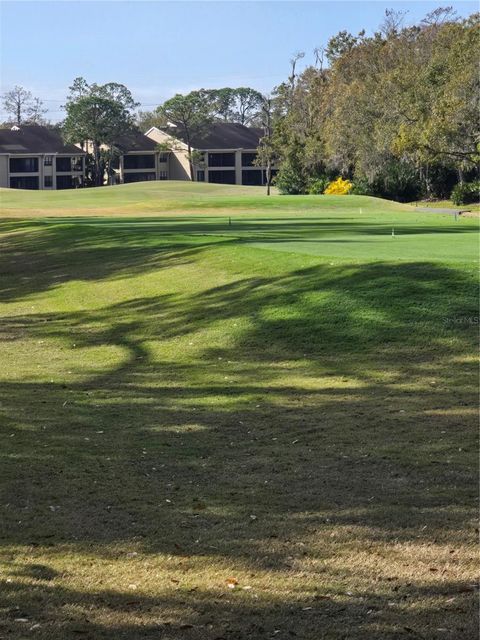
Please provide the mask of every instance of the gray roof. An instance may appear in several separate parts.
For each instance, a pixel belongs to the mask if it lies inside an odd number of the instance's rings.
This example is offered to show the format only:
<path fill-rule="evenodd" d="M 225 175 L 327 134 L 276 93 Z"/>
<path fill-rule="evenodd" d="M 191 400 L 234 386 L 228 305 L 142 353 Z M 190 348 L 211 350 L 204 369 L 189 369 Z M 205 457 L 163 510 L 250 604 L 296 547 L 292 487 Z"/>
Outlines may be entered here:
<path fill-rule="evenodd" d="M 136 151 L 156 151 L 158 146 L 156 142 L 139 131 L 139 130 L 133 129 L 118 137 L 114 145 L 119 148 L 119 150 L 125 153 Z"/>
<path fill-rule="evenodd" d="M 205 127 L 205 130 L 201 134 L 192 136 L 192 146 L 196 149 L 200 150 L 217 149 L 255 149 L 258 147 L 261 135 L 261 130 L 256 128 L 250 128 L 244 125 L 237 123 L 214 123 Z M 166 133 L 185 142 L 185 135 L 180 125 L 163 129 Z"/>
<path fill-rule="evenodd" d="M 80 155 L 84 153 L 79 148 L 72 144 L 65 143 L 59 130 L 43 126 L 35 125 L 20 125 L 20 129 L 4 128 L 0 128 L 0 153 L 19 154 L 31 153 L 34 154 L 42 153 L 51 154 L 70 154 Z"/>

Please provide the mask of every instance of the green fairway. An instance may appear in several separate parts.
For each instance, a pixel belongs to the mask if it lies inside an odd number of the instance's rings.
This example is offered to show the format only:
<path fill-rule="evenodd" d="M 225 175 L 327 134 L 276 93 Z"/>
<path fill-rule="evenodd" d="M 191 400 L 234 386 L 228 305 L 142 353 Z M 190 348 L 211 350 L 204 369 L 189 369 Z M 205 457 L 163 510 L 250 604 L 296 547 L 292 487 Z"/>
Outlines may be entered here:
<path fill-rule="evenodd" d="M 0 191 L 0 425 L 2 431 L 0 525 L 0 637 L 51 639 L 254 640 L 268 638 L 391 640 L 406 638 L 476 638 L 476 467 L 478 219 L 415 212 L 413 207 L 362 196 L 266 196 L 262 189 L 172 182 L 158 182 L 61 192 Z"/>
<path fill-rule="evenodd" d="M 63 191 L 26 191 L 6 189 L 0 189 L 0 200 L 4 213 L 11 215 L 27 211 L 30 213 L 71 215 L 97 213 L 103 215 L 110 213 L 135 215 L 173 213 L 184 214 L 189 212 L 210 211 L 218 215 L 234 212 L 258 214 L 258 210 L 299 213 L 316 211 L 320 201 L 325 209 L 331 211 L 357 211 L 360 206 L 366 211 L 377 211 L 381 202 L 382 211 L 415 211 L 414 207 L 363 196 L 346 198 L 341 196 L 280 196 L 275 194 L 267 198 L 264 188 L 171 181 L 163 181 L 121 185 L 99 189 L 87 189 Z"/>

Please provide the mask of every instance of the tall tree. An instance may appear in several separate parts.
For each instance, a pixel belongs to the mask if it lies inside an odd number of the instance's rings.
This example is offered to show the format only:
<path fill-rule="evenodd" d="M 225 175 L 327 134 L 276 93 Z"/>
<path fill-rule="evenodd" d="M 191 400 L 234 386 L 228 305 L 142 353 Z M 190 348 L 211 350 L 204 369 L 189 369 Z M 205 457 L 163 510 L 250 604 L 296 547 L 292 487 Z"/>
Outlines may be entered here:
<path fill-rule="evenodd" d="M 92 145 L 93 165 L 93 172 L 92 181 L 95 186 L 103 185 L 104 173 L 104 164 L 101 151 L 103 144 L 113 149 L 118 138 L 133 126 L 133 117 L 131 113 L 121 102 L 108 98 L 92 95 L 85 95 L 67 103 L 66 108 L 67 116 L 63 124 L 63 135 L 66 140 L 73 143 L 87 141 Z"/>
<path fill-rule="evenodd" d="M 139 110 L 135 118 L 137 127 L 144 132 L 155 126 L 155 127 L 162 128 L 167 126 L 167 121 L 165 117 L 157 110 L 151 111 L 143 111 Z"/>
<path fill-rule="evenodd" d="M 232 120 L 246 126 L 252 122 L 252 121 L 261 117 L 265 104 L 264 98 L 260 92 L 248 87 L 240 87 L 234 90 L 234 98 Z"/>
<path fill-rule="evenodd" d="M 305 52 L 301 51 L 296 51 L 290 61 L 291 69 L 291 73 L 289 77 L 289 81 L 292 91 L 294 90 L 297 76 L 296 67 L 298 62 L 305 57 Z"/>
<path fill-rule="evenodd" d="M 45 125 L 47 121 L 45 120 L 44 115 L 49 111 L 43 106 L 43 102 L 37 97 L 32 99 L 32 101 L 28 109 L 28 122 L 32 124 Z"/>
<path fill-rule="evenodd" d="M 272 166 L 275 162 L 276 156 L 275 146 L 273 136 L 274 103 L 271 96 L 262 96 L 261 121 L 262 135 L 259 146 L 257 150 L 257 156 L 255 162 L 256 166 L 265 167 L 266 179 L 267 195 L 271 194 L 272 172 Z"/>
<path fill-rule="evenodd" d="M 212 102 L 212 110 L 215 118 L 225 122 L 232 122 L 234 118 L 235 93 L 235 89 L 226 87 L 224 88 L 207 90 L 207 94 Z"/>
<path fill-rule="evenodd" d="M 199 112 L 199 119 L 208 123 L 216 121 L 232 123 L 238 123 L 244 125 L 261 125 L 261 112 L 263 101 L 261 93 L 249 87 L 241 87 L 235 88 L 226 87 L 218 89 L 202 89 L 192 92 L 188 101 L 191 106 L 194 102 Z M 137 124 L 143 131 L 155 125 L 161 128 L 166 127 L 167 121 L 164 108 L 161 106 L 153 111 L 140 111 L 137 116 Z M 177 100 L 176 110 L 179 105 Z M 171 104 L 167 108 L 172 109 Z"/>
<path fill-rule="evenodd" d="M 212 101 L 212 110 L 216 118 L 226 122 L 238 123 L 244 125 L 250 124 L 255 120 L 259 121 L 263 102 L 262 94 L 254 89 L 247 87 L 232 88 L 226 87 L 224 88 L 207 90 L 206 93 Z"/>
<path fill-rule="evenodd" d="M 118 137 L 129 131 L 134 125 L 134 109 L 138 106 L 129 90 L 125 85 L 117 83 L 108 83 L 101 85 L 95 83 L 89 84 L 83 77 L 77 77 L 72 83 L 65 107 L 67 116 L 63 124 L 63 135 L 66 140 L 86 148 L 91 145 L 93 158 L 91 176 L 92 183 L 97 187 L 103 184 L 105 170 L 108 173 L 116 152 L 115 147 Z M 105 145 L 109 150 L 102 149 Z"/>
<path fill-rule="evenodd" d="M 325 53 L 328 61 L 332 64 L 339 58 L 346 54 L 355 47 L 359 39 L 345 30 L 340 32 L 336 35 L 329 39 Z"/>
<path fill-rule="evenodd" d="M 120 104 L 128 111 L 132 111 L 138 107 L 139 103 L 135 101 L 129 89 L 124 85 L 119 83 L 111 82 L 105 84 L 89 83 L 82 77 L 76 77 L 69 89 L 70 92 L 67 97 L 67 104 L 86 96 L 95 96 L 112 100 Z"/>
<path fill-rule="evenodd" d="M 23 87 L 16 85 L 13 89 L 5 93 L 3 97 L 3 104 L 4 110 L 11 116 L 11 120 L 18 126 L 24 123 L 41 124 L 44 122 L 43 115 L 48 111 L 43 106 L 42 102 L 38 97 L 33 97 L 32 93 Z"/>
<path fill-rule="evenodd" d="M 90 87 L 86 80 L 82 77 L 76 77 L 69 88 L 70 92 L 67 97 L 67 102 L 74 101 L 89 94 L 90 92 Z"/>
<path fill-rule="evenodd" d="M 197 91 L 193 91 L 186 95 L 177 94 L 172 98 L 166 101 L 158 110 L 160 114 L 164 116 L 167 121 L 178 127 L 185 140 L 187 147 L 190 175 L 191 179 L 195 181 L 194 168 L 194 163 L 192 141 L 195 137 L 202 134 L 213 120 L 213 103 L 208 91 L 202 90 Z"/>

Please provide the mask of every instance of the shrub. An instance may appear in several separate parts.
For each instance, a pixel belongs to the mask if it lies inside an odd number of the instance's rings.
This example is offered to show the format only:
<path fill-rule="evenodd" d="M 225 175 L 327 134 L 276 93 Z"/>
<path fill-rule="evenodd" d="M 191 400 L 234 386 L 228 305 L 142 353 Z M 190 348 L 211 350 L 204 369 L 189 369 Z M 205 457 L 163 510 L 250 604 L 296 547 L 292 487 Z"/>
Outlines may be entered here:
<path fill-rule="evenodd" d="M 357 195 L 366 195 L 390 199 L 407 202 L 419 199 L 422 195 L 422 184 L 417 168 L 409 161 L 401 161 L 390 159 L 386 159 L 382 167 L 377 169 L 373 174 L 367 175 L 360 173 L 356 174 L 354 180 L 354 186 L 351 192 Z"/>
<path fill-rule="evenodd" d="M 428 178 L 430 195 L 432 198 L 447 199 L 450 197 L 451 192 L 458 180 L 458 175 L 456 171 L 450 167 L 446 167 L 442 165 L 430 165 Z M 468 176 L 466 175 L 466 178 L 468 182 Z"/>
<path fill-rule="evenodd" d="M 305 194 L 307 186 L 305 178 L 300 171 L 296 169 L 289 163 L 283 164 L 275 178 L 275 184 L 278 188 L 281 194 L 289 195 Z"/>
<path fill-rule="evenodd" d="M 374 195 L 372 187 L 369 183 L 364 177 L 359 179 L 355 179 L 353 183 L 352 190 L 351 188 L 350 194 L 357 195 Z"/>
<path fill-rule="evenodd" d="M 456 185 L 452 191 L 451 196 L 452 202 L 456 205 L 460 205 L 472 203 L 478 203 L 480 200 L 480 181 L 476 181 L 468 183 L 460 183 Z"/>
<path fill-rule="evenodd" d="M 329 183 L 327 187 L 324 192 L 327 195 L 346 195 L 350 193 L 353 186 L 351 181 L 339 177 L 335 180 Z"/>
<path fill-rule="evenodd" d="M 329 182 L 328 177 L 324 176 L 319 177 L 311 180 L 308 186 L 308 193 L 312 195 L 318 195 L 323 194 L 328 186 Z"/>

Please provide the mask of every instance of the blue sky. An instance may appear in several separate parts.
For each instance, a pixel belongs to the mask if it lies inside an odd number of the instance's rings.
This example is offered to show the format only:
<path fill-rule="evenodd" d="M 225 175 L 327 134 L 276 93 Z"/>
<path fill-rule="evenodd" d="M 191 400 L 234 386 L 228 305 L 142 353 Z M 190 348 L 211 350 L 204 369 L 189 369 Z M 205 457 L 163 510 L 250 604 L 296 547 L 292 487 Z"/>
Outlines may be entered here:
<path fill-rule="evenodd" d="M 2 93 L 16 84 L 24 86 L 42 99 L 49 110 L 48 117 L 55 121 L 64 117 L 60 108 L 73 77 L 84 76 L 88 81 L 101 83 L 114 81 L 126 84 L 144 109 L 150 109 L 175 93 L 202 87 L 251 86 L 267 92 L 286 77 L 290 58 L 296 50 L 306 51 L 305 63 L 312 59 L 311 52 L 339 31 L 345 29 L 355 33 L 364 28 L 370 33 L 377 29 L 387 7 L 408 11 L 405 22 L 413 23 L 439 5 L 452 4 L 459 15 L 465 16 L 477 10 L 478 2 L 394 2 L 390 1 L 284 2 L 264 1 L 222 2 L 88 1 L 3 1 L 1 5 L 0 36 L 0 89 Z"/>

